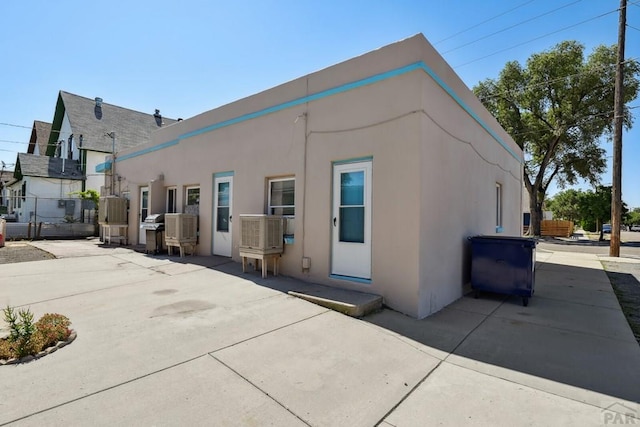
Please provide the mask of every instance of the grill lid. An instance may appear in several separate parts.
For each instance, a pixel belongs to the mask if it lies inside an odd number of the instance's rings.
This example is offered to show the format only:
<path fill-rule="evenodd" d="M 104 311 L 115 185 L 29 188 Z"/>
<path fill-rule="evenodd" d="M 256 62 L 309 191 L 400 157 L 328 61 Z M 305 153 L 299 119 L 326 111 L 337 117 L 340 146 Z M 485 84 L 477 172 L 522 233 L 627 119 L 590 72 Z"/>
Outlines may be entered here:
<path fill-rule="evenodd" d="M 146 222 L 140 225 L 140 229 L 149 230 L 153 230 L 160 231 L 164 230 L 164 223 L 148 223 Z"/>
<path fill-rule="evenodd" d="M 163 223 L 164 221 L 164 214 L 153 214 L 147 216 L 144 221 L 146 223 Z"/>

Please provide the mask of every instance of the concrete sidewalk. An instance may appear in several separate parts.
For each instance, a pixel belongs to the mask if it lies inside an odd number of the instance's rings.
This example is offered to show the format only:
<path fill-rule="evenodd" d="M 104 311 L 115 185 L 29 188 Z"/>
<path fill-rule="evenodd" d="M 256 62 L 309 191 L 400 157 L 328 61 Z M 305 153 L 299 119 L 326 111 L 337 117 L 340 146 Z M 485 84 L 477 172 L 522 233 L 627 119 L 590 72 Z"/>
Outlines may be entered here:
<path fill-rule="evenodd" d="M 623 420 L 640 423 L 640 349 L 624 318 L 597 255 L 537 251 L 536 292 L 528 307 L 521 307 L 520 299 L 485 295 L 478 299 L 465 297 L 425 320 L 417 321 L 387 309 L 361 319 L 351 318 L 286 294 L 286 290 L 309 285 L 284 277 L 262 279 L 258 273 L 241 274 L 240 265 L 216 257 L 175 259 L 147 256 L 122 247 L 104 248 L 84 242 L 38 242 L 38 246 L 63 258 L 0 266 L 0 305 L 29 306 L 37 317 L 49 311 L 68 315 L 79 336 L 71 345 L 32 363 L 0 367 L 0 425 L 306 425 L 393 426 L 442 424 L 449 425 L 601 425 Z"/>

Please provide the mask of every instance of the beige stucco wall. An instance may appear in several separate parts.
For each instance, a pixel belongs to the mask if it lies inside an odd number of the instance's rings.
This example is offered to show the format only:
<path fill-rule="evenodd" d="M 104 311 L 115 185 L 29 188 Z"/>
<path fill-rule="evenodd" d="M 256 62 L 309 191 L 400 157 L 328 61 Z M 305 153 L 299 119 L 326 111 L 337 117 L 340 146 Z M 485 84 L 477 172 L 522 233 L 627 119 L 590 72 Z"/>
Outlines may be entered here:
<path fill-rule="evenodd" d="M 422 84 L 423 110 L 421 117 L 422 122 L 421 167 L 421 205 L 420 304 L 418 317 L 426 316 L 442 308 L 463 294 L 463 285 L 469 281 L 471 253 L 468 238 L 475 235 L 491 235 L 520 236 L 522 174 L 521 151 L 447 64 L 437 60 L 437 53 L 429 46 L 425 44 L 425 64 L 435 64 L 432 68 L 463 104 L 470 108 L 479 119 L 494 132 L 494 137 L 462 108 L 456 108 L 452 97 L 431 78 L 426 78 Z M 496 231 L 496 182 L 502 186 L 502 232 Z M 496 137 L 512 151 L 502 146 Z"/>
<path fill-rule="evenodd" d="M 495 182 L 503 184 L 503 234 L 519 234 L 521 189 L 519 162 L 467 113 L 436 81 L 421 69 L 386 77 L 369 84 L 209 131 L 203 128 L 372 76 L 422 61 L 438 73 L 444 84 L 516 153 L 521 152 L 423 37 L 419 35 L 159 130 L 148 145 L 119 153 L 116 171 L 122 178 L 122 190 L 131 197 L 130 224 L 138 223 L 139 187 L 151 185 L 150 214 L 164 211 L 166 187 L 177 186 L 177 211 L 183 211 L 185 186 L 200 185 L 200 233 L 198 254 L 209 255 L 212 251 L 213 175 L 233 171 L 233 258 L 238 261 L 239 214 L 266 212 L 268 178 L 295 176 L 296 227 L 294 243 L 286 246 L 281 265 L 283 273 L 306 280 L 383 295 L 386 305 L 416 317 L 425 317 L 461 296 L 469 259 L 466 238 L 473 234 L 495 234 Z M 331 278 L 332 164 L 356 158 L 372 158 L 372 282 L 364 283 Z M 311 270 L 302 272 L 302 256 L 311 258 Z M 137 242 L 137 227 L 130 227 L 130 241 Z"/>

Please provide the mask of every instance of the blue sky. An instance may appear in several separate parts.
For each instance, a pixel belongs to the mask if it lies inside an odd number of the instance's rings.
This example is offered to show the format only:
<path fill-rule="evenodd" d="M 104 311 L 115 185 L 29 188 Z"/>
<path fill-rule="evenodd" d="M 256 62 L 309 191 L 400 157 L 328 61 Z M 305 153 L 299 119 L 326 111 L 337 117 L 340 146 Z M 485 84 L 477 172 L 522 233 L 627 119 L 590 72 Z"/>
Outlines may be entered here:
<path fill-rule="evenodd" d="M 619 0 L 375 0 L 307 1 L 275 0 L 219 1 L 215 0 L 151 1 L 113 0 L 106 2 L 25 0 L 0 3 L 0 53 L 0 160 L 14 164 L 17 152 L 25 152 L 33 120 L 52 121 L 58 91 L 63 90 L 91 98 L 100 96 L 108 103 L 151 113 L 157 108 L 167 117 L 186 118 L 421 32 L 433 44 L 470 88 L 485 78 L 496 78 L 507 61 L 514 60 L 524 63 L 531 54 L 549 49 L 563 40 L 576 40 L 585 45 L 587 54 L 598 44 L 616 44 Z M 623 146 L 623 199 L 630 207 L 640 207 L 640 108 L 636 108 L 636 129 L 624 134 Z M 628 0 L 626 58 L 640 59 L 640 0 Z M 609 170 L 602 178 L 603 185 L 612 183 Z M 611 142 L 602 141 L 603 147 L 611 153 Z M 640 105 L 639 98 L 628 105 Z"/>

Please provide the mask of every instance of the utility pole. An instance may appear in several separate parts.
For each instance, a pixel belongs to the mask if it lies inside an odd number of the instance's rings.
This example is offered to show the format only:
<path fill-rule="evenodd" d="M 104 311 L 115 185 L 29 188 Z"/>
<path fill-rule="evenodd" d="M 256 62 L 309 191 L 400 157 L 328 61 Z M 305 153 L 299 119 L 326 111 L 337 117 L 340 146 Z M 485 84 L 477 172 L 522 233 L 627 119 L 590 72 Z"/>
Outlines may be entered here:
<path fill-rule="evenodd" d="M 620 237 L 622 202 L 621 192 L 622 188 L 622 139 L 624 104 L 623 87 L 624 77 L 624 60 L 627 0 L 620 0 L 618 39 L 618 45 L 614 101 L 614 128 L 613 151 L 613 170 L 612 193 L 612 206 L 611 210 L 612 220 L 612 226 L 610 244 L 610 257 L 620 257 Z"/>

